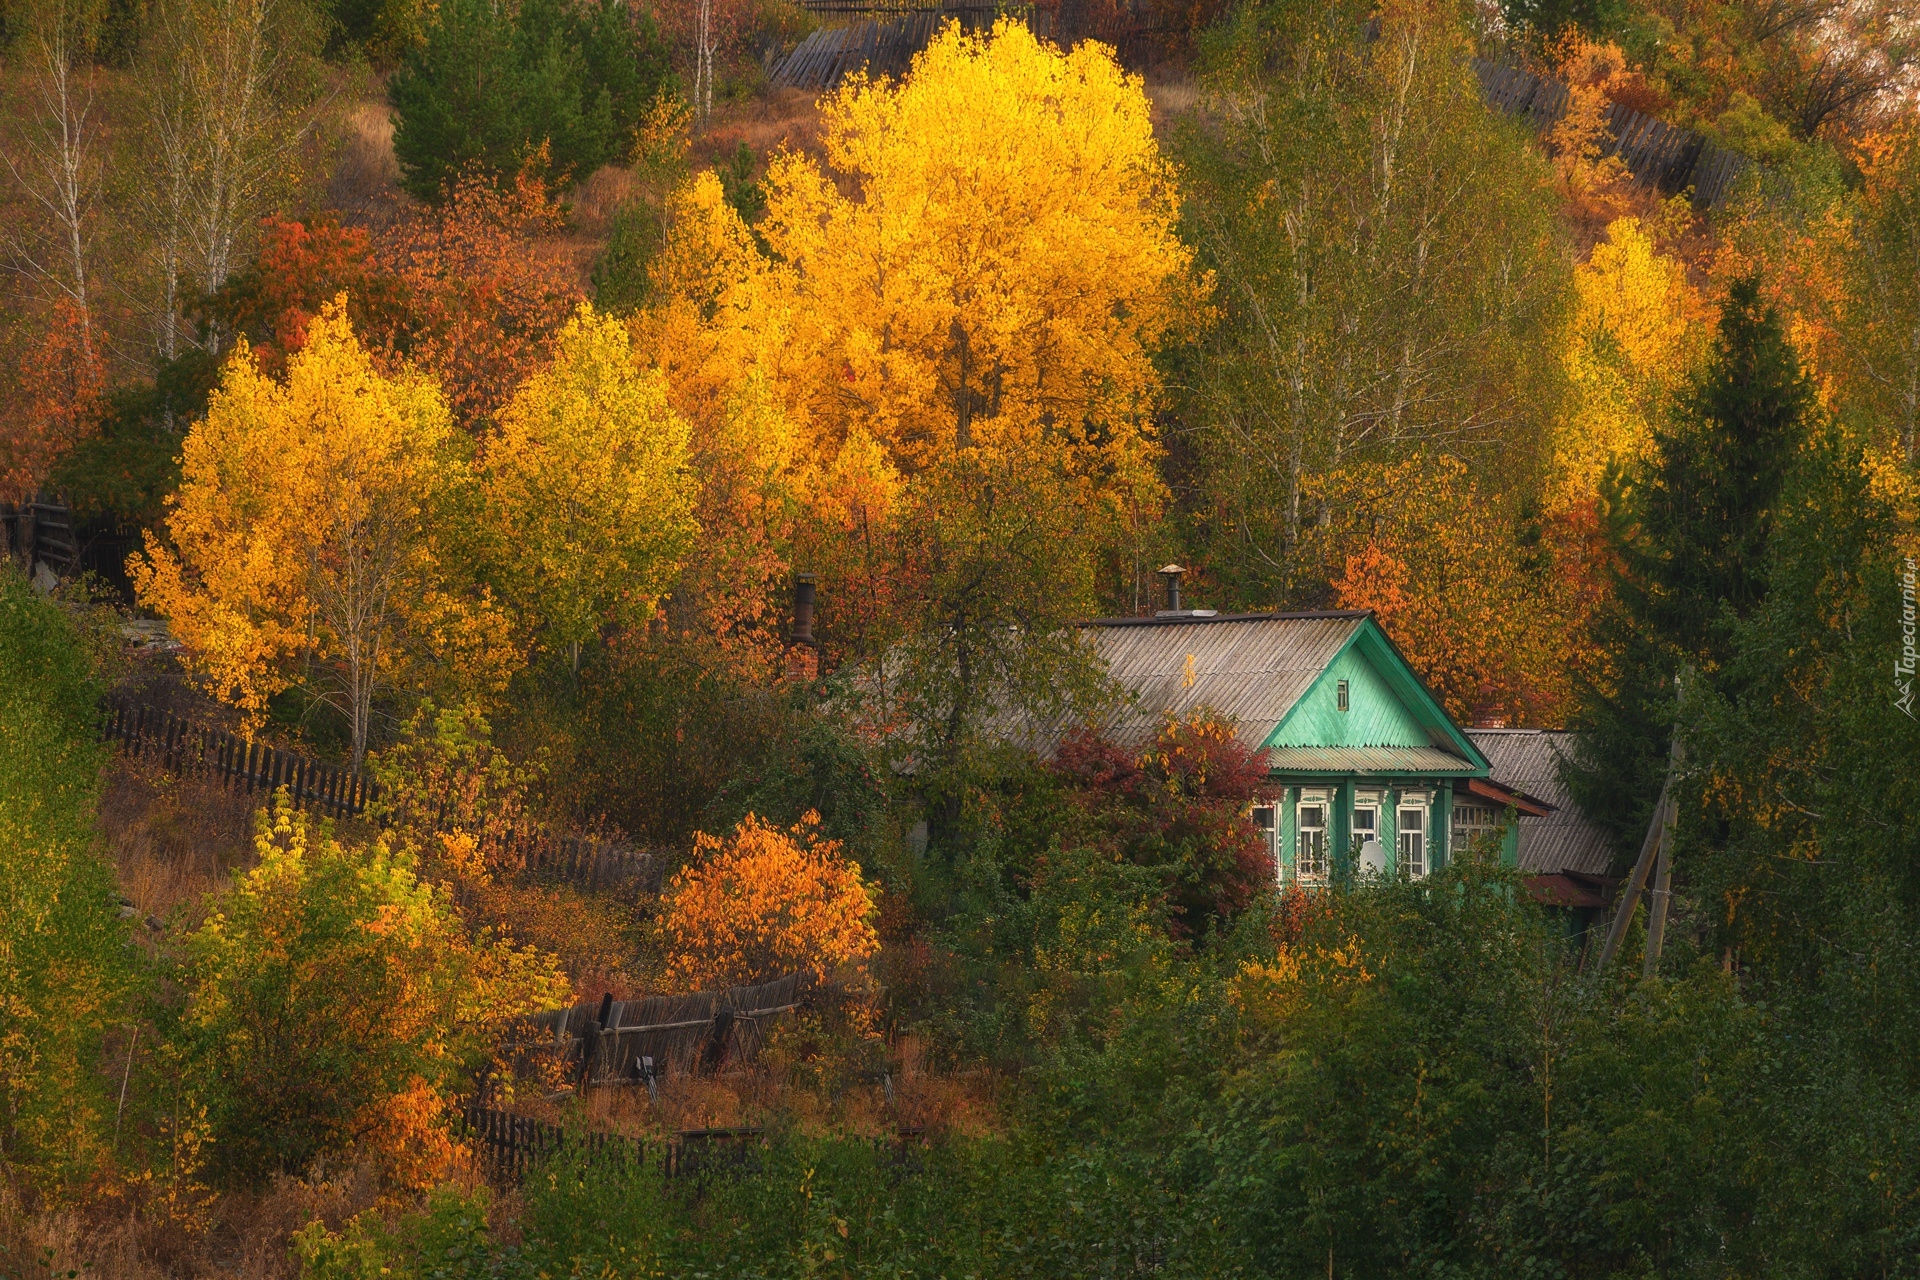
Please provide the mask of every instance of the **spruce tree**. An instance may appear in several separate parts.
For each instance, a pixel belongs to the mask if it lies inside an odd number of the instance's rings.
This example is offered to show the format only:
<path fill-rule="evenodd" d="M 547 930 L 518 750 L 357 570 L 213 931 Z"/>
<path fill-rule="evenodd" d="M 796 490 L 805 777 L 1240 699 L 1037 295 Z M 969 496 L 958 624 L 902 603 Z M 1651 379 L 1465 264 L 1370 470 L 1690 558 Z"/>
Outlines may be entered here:
<path fill-rule="evenodd" d="M 437 200 L 451 178 L 473 165 L 502 176 L 515 172 L 545 149 L 544 179 L 555 183 L 584 177 L 602 165 L 627 159 L 637 139 L 639 124 L 657 97 L 674 90 L 666 48 L 650 17 L 631 13 L 623 0 L 527 0 L 512 9 L 496 0 L 447 0 L 439 8 L 423 44 L 409 54 L 390 82 L 389 95 L 396 112 L 394 146 L 406 189 L 423 200 Z"/>
<path fill-rule="evenodd" d="M 1639 842 L 1664 776 L 1674 721 L 1673 676 L 1684 667 L 1717 686 L 1730 653 L 1733 622 L 1749 618 L 1766 597 L 1768 546 L 1782 485 L 1806 439 L 1815 402 L 1812 388 L 1776 311 L 1761 299 L 1758 279 L 1748 276 L 1731 287 L 1711 357 L 1654 434 L 1654 457 L 1635 474 L 1612 478 L 1602 491 L 1614 561 L 1612 601 L 1595 628 L 1604 662 L 1580 678 L 1573 726 L 1583 735 L 1567 770 L 1569 787 L 1584 810 L 1610 829 L 1623 850 Z"/>

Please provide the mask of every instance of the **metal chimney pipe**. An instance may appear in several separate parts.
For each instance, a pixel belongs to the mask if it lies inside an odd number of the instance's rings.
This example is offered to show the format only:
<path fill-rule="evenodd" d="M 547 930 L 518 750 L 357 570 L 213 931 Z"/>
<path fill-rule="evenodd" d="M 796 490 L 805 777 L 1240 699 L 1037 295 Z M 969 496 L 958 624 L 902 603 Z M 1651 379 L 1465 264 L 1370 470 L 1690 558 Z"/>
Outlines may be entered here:
<path fill-rule="evenodd" d="M 1185 571 L 1183 567 L 1170 562 L 1157 571 L 1166 583 L 1166 591 L 1167 601 L 1166 612 L 1173 613 L 1181 611 L 1182 607 L 1180 590 L 1181 578 Z"/>
<path fill-rule="evenodd" d="M 817 578 L 815 574 L 804 573 L 796 575 L 794 582 L 793 614 L 790 643 L 818 649 L 813 633 L 813 626 L 817 584 Z"/>

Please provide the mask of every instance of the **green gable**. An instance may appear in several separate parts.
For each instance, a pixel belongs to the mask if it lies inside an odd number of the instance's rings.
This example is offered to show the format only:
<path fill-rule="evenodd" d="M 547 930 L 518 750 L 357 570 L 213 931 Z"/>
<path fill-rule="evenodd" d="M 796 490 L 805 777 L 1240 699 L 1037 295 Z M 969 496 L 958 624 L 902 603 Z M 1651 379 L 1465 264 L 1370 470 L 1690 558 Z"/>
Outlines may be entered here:
<path fill-rule="evenodd" d="M 1369 615 L 1360 624 L 1262 743 L 1274 752 L 1277 760 L 1296 760 L 1317 749 L 1334 749 L 1327 766 L 1342 772 L 1434 772 L 1435 749 L 1455 759 L 1438 771 L 1485 777 L 1489 764 L 1460 730 Z M 1396 754 L 1417 753 L 1424 763 L 1367 767 L 1357 753 L 1347 765 L 1340 749 L 1385 749 Z M 1346 707 L 1341 709 L 1341 683 L 1346 685 Z"/>
<path fill-rule="evenodd" d="M 1418 747 L 1430 745 L 1429 734 L 1386 679 L 1356 646 L 1348 645 L 1306 691 L 1264 746 L 1393 746 Z M 1348 709 L 1343 712 L 1338 707 L 1338 687 L 1341 680 L 1348 684 Z"/>

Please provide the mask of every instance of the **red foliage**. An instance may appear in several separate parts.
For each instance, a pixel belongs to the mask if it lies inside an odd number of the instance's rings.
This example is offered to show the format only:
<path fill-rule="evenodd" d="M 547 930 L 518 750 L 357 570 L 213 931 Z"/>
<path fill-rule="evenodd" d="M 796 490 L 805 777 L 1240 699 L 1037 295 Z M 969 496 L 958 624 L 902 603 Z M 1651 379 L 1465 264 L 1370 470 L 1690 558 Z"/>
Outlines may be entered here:
<path fill-rule="evenodd" d="M 283 374 L 286 356 L 304 346 L 308 326 L 323 305 L 345 292 L 354 331 L 375 347 L 398 347 L 408 324 L 403 288 L 396 278 L 380 271 L 372 258 L 370 234 L 362 228 L 341 227 L 332 213 L 326 213 L 308 223 L 271 216 L 264 220 L 262 242 L 254 263 L 231 279 L 207 304 L 209 313 L 235 331 L 247 335 L 263 368 L 275 375 Z"/>
<path fill-rule="evenodd" d="M 105 368 L 85 310 L 65 299 L 55 302 L 45 330 L 19 365 L 17 385 L 0 410 L 0 501 L 23 502 L 39 489 L 58 460 L 76 444 L 99 428 L 104 410 Z"/>
<path fill-rule="evenodd" d="M 1086 729 L 1069 735 L 1056 754 L 1054 771 L 1075 786 L 1079 805 L 1090 820 L 1095 841 L 1140 865 L 1161 868 L 1166 876 L 1170 922 L 1175 932 L 1189 937 L 1244 910 L 1275 876 L 1270 849 L 1251 817 L 1251 806 L 1268 791 L 1266 752 L 1250 750 L 1226 723 L 1198 714 L 1185 720 L 1169 720 L 1152 746 L 1137 756 Z"/>
<path fill-rule="evenodd" d="M 1326 894 L 1310 894 L 1295 881 L 1289 880 L 1279 893 L 1274 912 L 1269 922 L 1270 932 L 1277 946 L 1284 950 L 1297 946 L 1313 922 L 1331 912 L 1331 900 Z"/>
<path fill-rule="evenodd" d="M 562 228 L 562 212 L 531 167 L 505 188 L 476 171 L 455 182 L 440 205 L 420 208 L 374 242 L 374 262 L 404 287 L 411 311 L 408 356 L 441 382 L 458 421 L 471 428 L 493 414 L 536 366 L 548 359 L 553 336 L 585 297 L 576 269 L 552 237 Z"/>
<path fill-rule="evenodd" d="M 555 236 L 562 228 L 562 212 L 531 167 L 505 188 L 476 172 L 454 183 L 441 205 L 417 208 L 377 237 L 362 228 L 341 226 L 331 213 L 308 222 L 268 218 L 256 260 L 204 304 L 209 317 L 248 337 L 269 373 L 281 371 L 287 355 L 304 345 L 308 326 L 322 306 L 345 293 L 355 333 L 390 366 L 410 362 L 439 380 L 458 421 L 472 430 L 495 413 L 532 370 L 548 358 L 553 337 L 585 296 L 576 268 Z"/>

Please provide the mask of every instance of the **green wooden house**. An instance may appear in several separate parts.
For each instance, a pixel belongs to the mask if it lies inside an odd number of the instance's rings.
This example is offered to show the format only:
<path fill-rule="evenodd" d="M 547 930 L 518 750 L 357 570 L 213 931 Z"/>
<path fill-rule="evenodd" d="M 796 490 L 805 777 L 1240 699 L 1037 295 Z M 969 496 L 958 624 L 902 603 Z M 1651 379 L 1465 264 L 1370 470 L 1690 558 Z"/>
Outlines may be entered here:
<path fill-rule="evenodd" d="M 1167 717 L 1204 709 L 1231 721 L 1247 746 L 1268 751 L 1273 801 L 1255 808 L 1255 821 L 1268 833 L 1280 878 L 1314 886 L 1367 869 L 1382 875 L 1427 877 L 1475 838 L 1499 843 L 1505 862 L 1517 866 L 1519 817 L 1547 815 L 1553 807 L 1494 779 L 1489 759 L 1450 717 L 1368 612 L 1334 611 L 1225 615 L 1177 608 L 1149 618 L 1100 619 L 1082 624 L 1097 655 L 1128 696 L 1127 706 L 1099 727 L 1122 745 L 1146 745 Z M 1052 742 L 1031 743 L 1045 753 Z"/>

